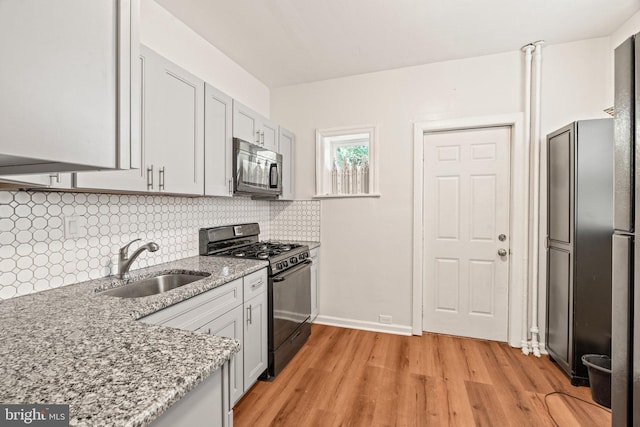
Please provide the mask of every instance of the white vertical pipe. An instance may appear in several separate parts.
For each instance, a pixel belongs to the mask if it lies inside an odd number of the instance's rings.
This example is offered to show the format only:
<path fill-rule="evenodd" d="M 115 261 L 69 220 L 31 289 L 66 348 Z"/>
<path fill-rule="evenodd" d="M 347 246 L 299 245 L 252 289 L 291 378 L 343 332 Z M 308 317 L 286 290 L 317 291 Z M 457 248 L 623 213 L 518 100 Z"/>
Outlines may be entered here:
<path fill-rule="evenodd" d="M 534 42 L 534 88 L 535 92 L 534 99 L 534 116 L 532 129 L 533 133 L 532 141 L 534 146 L 534 186 L 533 213 L 534 217 L 532 235 L 532 325 L 531 329 L 532 339 L 531 346 L 533 353 L 536 357 L 540 357 L 539 340 L 538 313 L 539 269 L 539 251 L 540 191 L 540 155 L 541 143 L 540 139 L 541 133 L 541 69 L 543 41 Z"/>
<path fill-rule="evenodd" d="M 528 319 L 529 267 L 528 255 L 529 249 L 529 202 L 530 194 L 529 159 L 531 136 L 530 122 L 531 108 L 531 91 L 532 75 L 531 70 L 533 45 L 529 44 L 521 48 L 525 54 L 524 95 L 524 152 L 527 153 L 524 157 L 523 167 L 525 179 L 522 193 L 525 218 L 523 234 L 523 246 L 524 250 L 523 257 L 523 283 L 522 306 L 522 314 L 521 347 L 523 354 L 528 355 L 530 351 L 528 339 Z"/>

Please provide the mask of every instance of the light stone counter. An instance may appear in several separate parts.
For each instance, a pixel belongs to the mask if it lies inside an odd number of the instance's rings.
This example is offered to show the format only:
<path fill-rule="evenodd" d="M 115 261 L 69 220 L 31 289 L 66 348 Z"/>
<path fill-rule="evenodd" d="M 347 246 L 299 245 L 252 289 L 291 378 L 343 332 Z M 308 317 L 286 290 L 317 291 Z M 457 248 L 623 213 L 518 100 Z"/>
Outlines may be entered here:
<path fill-rule="evenodd" d="M 47 404 L 70 404 L 70 426 L 142 426 L 147 425 L 221 366 L 240 348 L 235 340 L 136 322 L 139 318 L 268 266 L 265 261 L 215 257 L 193 257 L 130 272 L 133 280 L 166 272 L 196 271 L 210 273 L 211 276 L 166 293 L 147 297 L 126 299 L 101 295 L 96 292 L 128 283 L 109 277 L 85 282 L 0 302 L 0 403 Z"/>

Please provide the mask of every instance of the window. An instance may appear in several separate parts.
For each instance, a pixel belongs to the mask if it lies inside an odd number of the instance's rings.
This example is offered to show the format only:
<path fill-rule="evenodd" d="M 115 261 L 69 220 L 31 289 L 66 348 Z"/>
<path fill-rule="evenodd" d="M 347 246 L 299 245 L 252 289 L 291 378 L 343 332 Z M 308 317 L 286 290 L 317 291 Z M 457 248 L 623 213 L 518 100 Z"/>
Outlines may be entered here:
<path fill-rule="evenodd" d="M 376 127 L 368 127 L 338 128 L 319 130 L 316 131 L 316 197 L 378 197 L 377 191 L 376 146 Z"/>

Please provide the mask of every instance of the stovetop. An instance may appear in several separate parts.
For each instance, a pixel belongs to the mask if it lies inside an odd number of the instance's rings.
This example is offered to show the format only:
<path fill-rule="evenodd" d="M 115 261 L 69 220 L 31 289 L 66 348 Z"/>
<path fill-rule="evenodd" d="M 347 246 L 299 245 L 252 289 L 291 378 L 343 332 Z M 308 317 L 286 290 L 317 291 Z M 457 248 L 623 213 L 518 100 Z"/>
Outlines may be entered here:
<path fill-rule="evenodd" d="M 250 259 L 266 260 L 270 262 L 271 275 L 283 271 L 305 261 L 309 256 L 309 250 L 308 246 L 292 243 L 286 243 L 274 241 L 258 241 L 259 227 L 256 223 L 200 229 L 200 255 L 239 257 Z"/>
<path fill-rule="evenodd" d="M 236 248 L 215 253 L 214 255 L 266 260 L 270 262 L 270 266 L 273 274 L 277 272 L 286 270 L 302 262 L 309 257 L 309 247 L 301 245 L 269 241 L 263 241 Z"/>

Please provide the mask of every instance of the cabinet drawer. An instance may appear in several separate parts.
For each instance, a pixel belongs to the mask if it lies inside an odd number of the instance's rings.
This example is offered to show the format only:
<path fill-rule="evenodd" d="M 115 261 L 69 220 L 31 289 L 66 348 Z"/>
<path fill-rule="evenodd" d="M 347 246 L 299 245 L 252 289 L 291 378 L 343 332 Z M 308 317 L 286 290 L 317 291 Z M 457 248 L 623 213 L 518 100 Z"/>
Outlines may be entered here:
<path fill-rule="evenodd" d="M 244 277 L 244 300 L 246 301 L 257 295 L 258 295 L 267 290 L 268 277 L 267 272 L 266 268 Z"/>
<path fill-rule="evenodd" d="M 174 305 L 139 320 L 146 323 L 159 324 L 187 330 L 195 330 L 204 324 L 225 313 L 243 302 L 242 286 L 243 279 L 237 279 L 229 283 Z"/>

